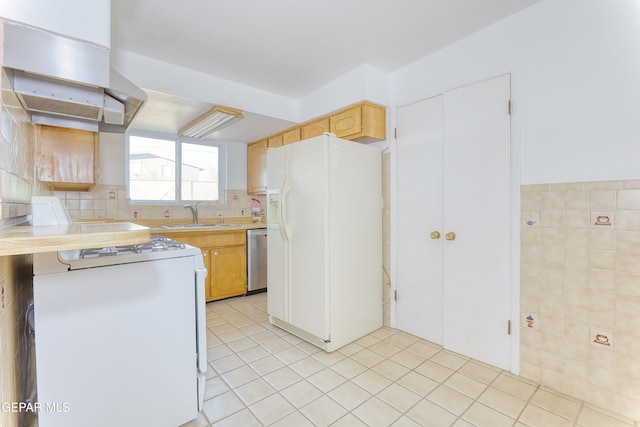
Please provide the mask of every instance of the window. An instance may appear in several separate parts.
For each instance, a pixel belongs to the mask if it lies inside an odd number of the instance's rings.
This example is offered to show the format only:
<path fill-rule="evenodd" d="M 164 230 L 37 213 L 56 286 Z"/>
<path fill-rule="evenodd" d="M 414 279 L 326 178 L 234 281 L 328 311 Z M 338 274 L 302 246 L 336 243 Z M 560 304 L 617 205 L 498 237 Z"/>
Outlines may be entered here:
<path fill-rule="evenodd" d="M 127 186 L 128 196 L 132 202 L 147 203 L 180 203 L 194 201 L 221 201 L 224 193 L 221 165 L 224 165 L 224 150 L 220 145 L 160 136 L 129 135 L 127 146 L 128 165 L 127 172 Z"/>

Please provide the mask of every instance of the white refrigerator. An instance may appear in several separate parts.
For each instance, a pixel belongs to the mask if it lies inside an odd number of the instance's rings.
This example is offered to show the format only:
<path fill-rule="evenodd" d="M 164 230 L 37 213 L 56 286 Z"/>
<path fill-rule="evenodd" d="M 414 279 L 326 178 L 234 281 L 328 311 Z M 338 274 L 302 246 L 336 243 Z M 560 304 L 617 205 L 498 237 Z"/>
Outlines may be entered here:
<path fill-rule="evenodd" d="M 340 139 L 331 133 L 276 148 L 267 150 L 267 214 L 268 312 L 271 323 L 329 352 L 337 349 L 381 327 L 382 323 L 382 216 L 381 153 L 378 148 Z"/>

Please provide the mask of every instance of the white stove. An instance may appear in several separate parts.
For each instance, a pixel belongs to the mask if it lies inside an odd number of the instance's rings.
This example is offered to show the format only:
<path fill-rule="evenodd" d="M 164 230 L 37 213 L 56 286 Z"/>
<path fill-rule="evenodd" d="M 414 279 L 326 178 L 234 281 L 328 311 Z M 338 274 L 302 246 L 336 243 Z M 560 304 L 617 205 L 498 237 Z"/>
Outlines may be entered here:
<path fill-rule="evenodd" d="M 121 246 L 34 254 L 34 310 L 38 399 L 40 404 L 39 427 L 83 427 L 89 425 L 99 427 L 151 425 L 161 427 L 175 427 L 196 418 L 203 405 L 206 367 L 205 279 L 207 272 L 199 249 L 162 236 L 153 236 L 149 243 Z M 49 217 L 51 221 L 65 221 L 66 212 L 53 215 L 46 214 L 64 207 L 56 198 L 34 198 L 34 224 L 49 225 L 42 217 Z M 68 411 L 48 411 L 56 407 L 68 408 Z"/>

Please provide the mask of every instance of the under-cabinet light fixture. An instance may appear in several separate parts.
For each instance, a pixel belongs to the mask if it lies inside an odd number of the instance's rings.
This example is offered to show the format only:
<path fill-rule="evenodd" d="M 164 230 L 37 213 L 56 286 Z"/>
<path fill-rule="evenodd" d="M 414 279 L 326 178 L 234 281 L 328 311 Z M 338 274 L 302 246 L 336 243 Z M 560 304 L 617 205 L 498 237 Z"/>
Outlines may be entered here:
<path fill-rule="evenodd" d="M 194 138 L 201 139 L 243 118 L 244 116 L 243 111 L 228 107 L 218 105 L 211 108 L 183 127 L 179 131 L 179 135 Z"/>

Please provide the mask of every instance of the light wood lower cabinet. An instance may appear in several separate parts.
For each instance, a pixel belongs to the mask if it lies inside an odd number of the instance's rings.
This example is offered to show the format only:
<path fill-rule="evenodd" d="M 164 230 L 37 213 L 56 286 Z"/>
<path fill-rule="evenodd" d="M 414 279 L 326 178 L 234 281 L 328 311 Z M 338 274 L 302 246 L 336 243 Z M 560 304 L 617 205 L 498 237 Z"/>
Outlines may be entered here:
<path fill-rule="evenodd" d="M 243 244 L 242 246 L 231 246 L 215 247 L 207 250 L 208 257 L 209 285 L 208 300 L 213 300 L 246 294 L 246 248 Z"/>
<path fill-rule="evenodd" d="M 242 230 L 233 232 L 220 232 L 201 234 L 194 232 L 187 232 L 177 235 L 171 235 L 171 238 L 201 249 L 205 266 L 208 271 L 206 282 L 206 301 L 212 301 L 245 294 L 247 281 L 246 268 L 246 232 Z"/>

